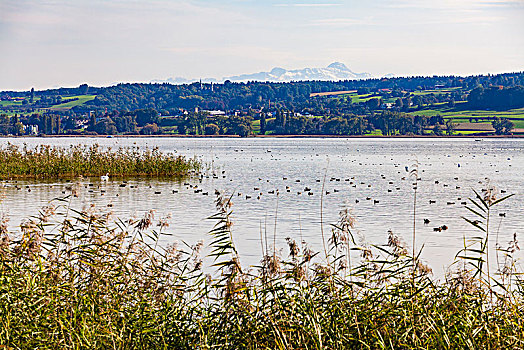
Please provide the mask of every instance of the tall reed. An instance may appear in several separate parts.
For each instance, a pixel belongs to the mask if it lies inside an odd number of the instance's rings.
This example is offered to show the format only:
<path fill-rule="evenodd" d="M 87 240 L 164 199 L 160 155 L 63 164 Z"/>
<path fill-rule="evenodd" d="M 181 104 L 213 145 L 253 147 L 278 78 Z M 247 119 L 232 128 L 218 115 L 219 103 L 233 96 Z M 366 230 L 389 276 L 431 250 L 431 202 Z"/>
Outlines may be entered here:
<path fill-rule="evenodd" d="M 34 348 L 167 349 L 201 349 L 222 348 L 226 349 L 467 348 L 524 348 L 524 294 L 519 274 L 512 268 L 506 272 L 514 287 L 499 280 L 500 287 L 485 283 L 478 277 L 476 259 L 471 270 L 459 268 L 440 281 L 434 279 L 429 268 L 405 246 L 395 233 L 389 232 L 387 245 L 359 245 L 353 236 L 354 221 L 349 211 L 343 211 L 327 242 L 329 265 L 322 254 L 312 251 L 307 244 L 288 239 L 289 253 L 284 258 L 266 249 L 259 265 L 247 270 L 243 268 L 233 240 L 231 215 L 232 209 L 231 196 L 219 194 L 217 200 L 217 214 L 211 217 L 217 224 L 210 233 L 210 256 L 201 256 L 202 243 L 165 247 L 157 243 L 169 226 L 167 221 L 149 212 L 139 219 L 119 219 L 90 207 L 80 211 L 69 210 L 68 199 L 44 209 L 36 216 L 28 219 L 17 234 L 8 232 L 5 219 L 0 226 L 0 345 L 16 349 Z M 350 252 L 360 253 L 360 258 L 350 259 Z M 472 249 L 467 256 L 483 253 Z M 505 254 L 511 255 L 514 250 L 508 249 Z"/>
<path fill-rule="evenodd" d="M 0 178 L 50 178 L 84 176 L 99 176 L 108 174 L 112 176 L 181 176 L 200 169 L 200 163 L 194 159 L 190 159 L 171 153 L 165 153 L 156 148 L 142 150 L 136 147 L 112 149 L 110 148 L 104 149 L 97 144 L 90 146 L 74 145 L 67 148 L 42 145 L 30 148 L 26 145 L 19 147 L 9 143 L 6 147 L 0 148 Z"/>

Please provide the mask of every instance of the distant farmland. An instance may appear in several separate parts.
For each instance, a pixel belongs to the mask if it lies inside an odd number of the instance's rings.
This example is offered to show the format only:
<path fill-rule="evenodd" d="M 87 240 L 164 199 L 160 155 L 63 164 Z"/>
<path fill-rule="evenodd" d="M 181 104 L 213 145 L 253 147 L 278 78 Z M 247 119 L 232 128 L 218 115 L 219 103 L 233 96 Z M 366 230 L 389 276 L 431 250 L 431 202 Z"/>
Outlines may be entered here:
<path fill-rule="evenodd" d="M 80 95 L 76 96 L 73 96 L 64 98 L 62 101 L 63 103 L 50 107 L 51 110 L 66 110 L 83 104 L 94 99 L 95 99 L 96 95 Z"/>
<path fill-rule="evenodd" d="M 346 91 L 336 91 L 328 92 L 312 93 L 311 92 L 310 97 L 323 96 L 331 96 L 349 94 L 355 93 L 358 91 L 354 90 L 350 90 Z"/>

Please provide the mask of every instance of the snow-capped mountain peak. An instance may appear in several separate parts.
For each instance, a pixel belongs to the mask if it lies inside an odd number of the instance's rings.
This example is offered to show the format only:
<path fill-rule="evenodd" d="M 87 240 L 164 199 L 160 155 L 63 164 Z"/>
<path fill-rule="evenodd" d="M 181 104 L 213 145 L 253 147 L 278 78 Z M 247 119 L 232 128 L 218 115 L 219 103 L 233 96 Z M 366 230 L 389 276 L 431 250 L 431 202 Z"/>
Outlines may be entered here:
<path fill-rule="evenodd" d="M 334 62 L 324 68 L 307 68 L 291 70 L 276 67 L 269 72 L 262 72 L 228 77 L 223 79 L 227 80 L 240 82 L 241 81 L 265 81 L 286 82 L 293 81 L 316 80 L 335 80 L 366 79 L 372 76 L 368 73 L 356 73 L 350 70 L 345 64 L 338 62 Z"/>
<path fill-rule="evenodd" d="M 335 62 L 323 68 L 308 68 L 289 70 L 280 67 L 276 67 L 267 72 L 262 72 L 225 77 L 221 79 L 216 79 L 212 78 L 202 79 L 202 82 L 223 82 L 227 80 L 234 82 L 261 81 L 278 82 L 303 81 L 310 80 L 336 81 L 343 80 L 354 80 L 367 79 L 373 77 L 368 73 L 356 73 L 352 71 L 344 64 L 340 62 Z M 166 80 L 156 80 L 152 82 L 158 83 L 167 82 L 177 84 L 201 80 L 199 79 L 170 78 Z"/>

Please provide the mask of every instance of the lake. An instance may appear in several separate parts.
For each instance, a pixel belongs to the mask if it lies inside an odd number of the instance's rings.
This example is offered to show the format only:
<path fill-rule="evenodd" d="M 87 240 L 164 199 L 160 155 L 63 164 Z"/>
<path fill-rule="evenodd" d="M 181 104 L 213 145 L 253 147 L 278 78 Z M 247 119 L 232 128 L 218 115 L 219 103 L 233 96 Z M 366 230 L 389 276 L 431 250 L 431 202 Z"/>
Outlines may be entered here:
<path fill-rule="evenodd" d="M 73 198 L 72 207 L 79 208 L 90 204 L 121 217 L 140 216 L 153 208 L 156 219 L 170 215 L 169 237 L 164 237 L 162 242 L 183 241 L 192 244 L 202 239 L 209 243 L 208 232 L 215 223 L 207 218 L 216 212 L 214 203 L 216 190 L 233 195 L 233 235 L 244 266 L 258 264 L 261 256 L 261 233 L 287 256 L 286 237 L 307 241 L 314 250 L 322 250 L 321 221 L 326 235 L 331 231 L 331 224 L 337 221 L 340 211 L 349 209 L 356 220 L 354 233 L 360 243 L 386 245 L 390 229 L 410 247 L 413 226 L 414 178 L 408 171 L 418 162 L 418 179 L 416 211 L 417 249 L 423 248 L 422 258 L 430 264 L 437 276 L 442 276 L 467 237 L 478 234 L 461 216 L 472 217 L 462 203 L 474 195 L 473 191 L 495 186 L 499 197 L 509 194 L 516 195 L 497 206 L 492 219 L 492 246 L 498 241 L 503 248 L 515 233 L 521 234 L 524 222 L 524 139 L 423 138 L 190 138 L 4 138 L 0 142 L 33 147 L 40 144 L 63 146 L 97 143 L 105 147 L 135 146 L 156 148 L 200 159 L 207 165 L 203 177 L 180 181 L 165 179 L 130 179 L 124 188 L 120 178 L 104 182 L 98 178 L 82 179 L 78 198 Z M 66 181 L 22 181 L 5 183 L 0 210 L 10 217 L 10 228 L 14 230 L 26 216 L 37 214 L 39 209 L 64 193 Z M 435 232 L 434 227 L 448 226 L 447 230 Z M 431 220 L 427 226 L 422 219 Z"/>

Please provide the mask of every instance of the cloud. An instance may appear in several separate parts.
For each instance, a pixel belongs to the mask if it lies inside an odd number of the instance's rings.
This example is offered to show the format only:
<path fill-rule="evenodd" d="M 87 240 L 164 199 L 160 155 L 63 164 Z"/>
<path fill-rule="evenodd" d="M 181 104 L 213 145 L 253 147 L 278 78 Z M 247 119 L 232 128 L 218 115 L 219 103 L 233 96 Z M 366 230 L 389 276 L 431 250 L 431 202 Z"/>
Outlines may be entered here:
<path fill-rule="evenodd" d="M 319 26 L 340 27 L 354 26 L 363 25 L 375 25 L 371 18 L 364 19 L 348 18 L 331 18 L 329 19 L 324 19 L 312 20 L 310 23 L 311 26 Z"/>
<path fill-rule="evenodd" d="M 488 1 L 478 1 L 478 5 L 480 6 L 487 7 L 507 7 L 520 6 L 524 6 L 524 0 L 490 0 Z"/>
<path fill-rule="evenodd" d="M 493 7 L 524 6 L 524 0 L 462 0 L 458 1 L 454 0 L 398 0 L 386 6 L 386 7 L 397 9 L 405 8 L 422 9 L 445 10 L 472 10 Z"/>
<path fill-rule="evenodd" d="M 276 4 L 273 6 L 280 7 L 328 7 L 341 6 L 341 4 L 337 3 L 297 3 L 293 4 Z"/>

